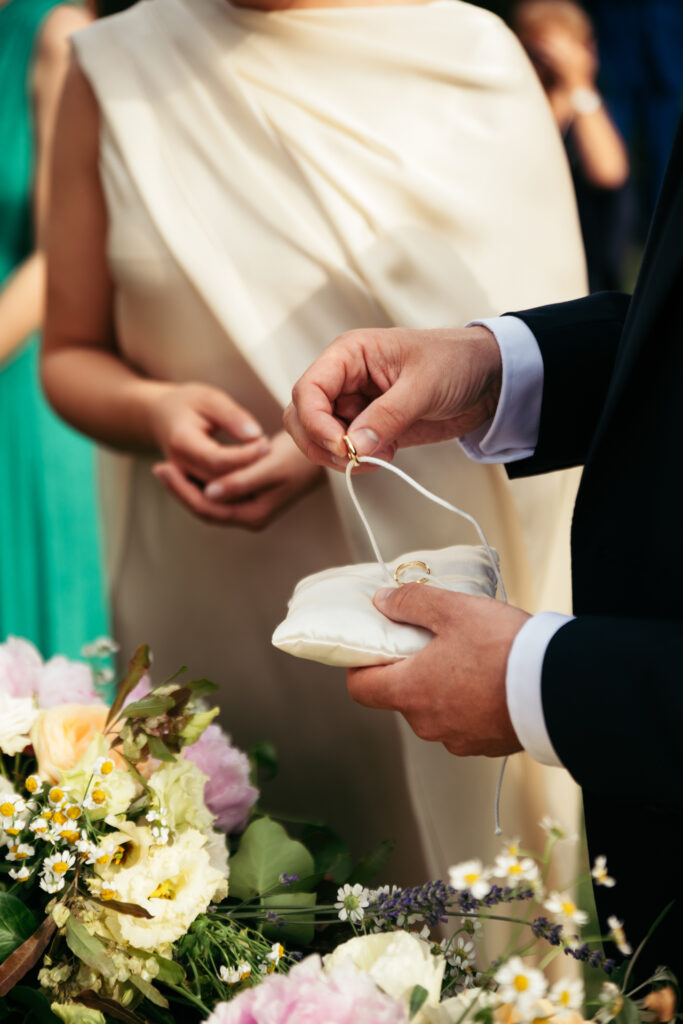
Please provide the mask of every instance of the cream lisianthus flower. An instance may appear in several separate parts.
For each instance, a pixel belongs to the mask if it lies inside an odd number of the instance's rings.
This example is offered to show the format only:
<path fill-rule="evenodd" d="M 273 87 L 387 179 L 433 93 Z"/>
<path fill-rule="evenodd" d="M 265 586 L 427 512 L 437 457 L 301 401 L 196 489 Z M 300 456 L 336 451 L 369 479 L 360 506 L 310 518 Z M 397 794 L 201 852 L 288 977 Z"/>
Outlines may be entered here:
<path fill-rule="evenodd" d="M 149 785 L 156 795 L 171 830 L 176 831 L 184 826 L 189 826 L 205 833 L 212 829 L 214 817 L 204 803 L 204 790 L 208 777 L 191 761 L 180 757 L 171 762 L 165 762 L 149 776 Z"/>
<path fill-rule="evenodd" d="M 71 769 L 63 770 L 61 774 L 60 785 L 77 802 L 86 804 L 89 816 L 92 820 L 98 820 L 107 816 L 125 813 L 140 789 L 133 776 L 122 764 L 121 759 L 110 754 L 109 742 L 102 733 L 98 732 L 93 735 L 89 744 L 80 758 Z M 98 762 L 110 757 L 114 768 L 104 776 L 97 771 Z"/>
<path fill-rule="evenodd" d="M 413 987 L 420 984 L 427 992 L 426 1006 L 438 1005 L 446 962 L 444 956 L 432 953 L 432 944 L 409 932 L 398 931 L 355 937 L 337 947 L 334 951 L 323 958 L 325 972 L 345 963 L 350 963 L 359 971 L 367 973 L 384 992 L 398 1000 L 408 1000 Z M 421 1010 L 413 1019 L 414 1024 L 423 1024 L 428 1018 Z"/>
<path fill-rule="evenodd" d="M 109 868 L 106 872 L 107 882 L 116 893 L 116 899 L 143 907 L 152 915 L 152 919 L 141 919 L 102 908 L 101 924 L 117 942 L 146 950 L 155 950 L 167 943 L 172 943 L 185 934 L 196 917 L 207 909 L 210 903 L 223 898 L 227 893 L 227 883 L 222 873 L 211 866 L 205 836 L 195 829 L 186 829 L 175 837 L 173 844 L 150 847 L 146 855 L 133 864 Z"/>
<path fill-rule="evenodd" d="M 38 714 L 33 697 L 16 697 L 0 691 L 0 751 L 11 757 L 24 750 L 31 743 L 30 734 Z"/>
<path fill-rule="evenodd" d="M 53 783 L 59 782 L 62 773 L 73 769 L 85 753 L 95 734 L 104 733 L 109 709 L 105 704 L 80 705 L 76 704 L 63 704 L 41 711 L 32 727 L 30 737 L 37 757 L 39 774 Z"/>

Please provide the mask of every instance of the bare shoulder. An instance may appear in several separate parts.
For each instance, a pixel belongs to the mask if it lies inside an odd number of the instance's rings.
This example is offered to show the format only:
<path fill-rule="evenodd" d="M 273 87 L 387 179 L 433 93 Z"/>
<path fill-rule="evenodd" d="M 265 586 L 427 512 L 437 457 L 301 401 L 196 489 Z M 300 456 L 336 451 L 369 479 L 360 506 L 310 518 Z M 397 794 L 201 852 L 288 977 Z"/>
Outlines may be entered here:
<path fill-rule="evenodd" d="M 48 14 L 43 23 L 36 50 L 36 75 L 43 71 L 48 72 L 58 65 L 65 67 L 68 61 L 70 49 L 69 39 L 72 34 L 87 26 L 93 20 L 91 16 L 85 9 L 76 7 L 69 4 L 59 4 Z"/>

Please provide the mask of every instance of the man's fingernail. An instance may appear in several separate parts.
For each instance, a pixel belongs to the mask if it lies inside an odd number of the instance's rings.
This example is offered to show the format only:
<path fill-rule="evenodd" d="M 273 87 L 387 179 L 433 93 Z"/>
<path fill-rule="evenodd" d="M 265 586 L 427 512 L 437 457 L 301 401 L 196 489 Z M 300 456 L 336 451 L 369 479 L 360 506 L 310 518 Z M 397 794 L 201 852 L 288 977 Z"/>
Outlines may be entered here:
<path fill-rule="evenodd" d="M 349 436 L 359 454 L 369 455 L 379 446 L 379 437 L 374 431 L 368 428 L 363 428 L 354 431 Z"/>
<path fill-rule="evenodd" d="M 216 501 L 221 499 L 223 495 L 223 489 L 221 484 L 217 482 L 213 482 L 204 487 L 204 494 L 207 499 L 211 501 Z"/>
<path fill-rule="evenodd" d="M 375 603 L 383 603 L 388 600 L 394 591 L 390 588 L 382 589 L 375 593 L 374 598 Z"/>
<path fill-rule="evenodd" d="M 347 465 L 349 460 L 340 457 L 336 455 L 332 455 L 331 460 L 334 465 L 341 469 L 345 469 Z"/>

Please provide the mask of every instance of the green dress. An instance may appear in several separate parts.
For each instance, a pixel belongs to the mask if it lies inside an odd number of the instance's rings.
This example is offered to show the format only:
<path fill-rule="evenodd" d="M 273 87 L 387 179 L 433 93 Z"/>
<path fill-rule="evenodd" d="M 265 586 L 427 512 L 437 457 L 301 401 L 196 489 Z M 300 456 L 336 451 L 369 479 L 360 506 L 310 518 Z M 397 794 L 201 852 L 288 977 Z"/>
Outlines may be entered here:
<path fill-rule="evenodd" d="M 91 444 L 60 421 L 47 406 L 39 384 L 39 338 L 34 336 L 0 367 L 0 643 L 10 633 L 32 640 L 46 658 L 56 653 L 77 657 L 83 644 L 108 631 L 108 618 L 101 564 L 94 481 L 94 452 Z M 11 0 L 0 7 L 0 154 L 0 288 L 33 247 L 31 186 L 34 156 L 31 87 L 31 69 L 33 53 L 43 19 L 60 0 Z"/>

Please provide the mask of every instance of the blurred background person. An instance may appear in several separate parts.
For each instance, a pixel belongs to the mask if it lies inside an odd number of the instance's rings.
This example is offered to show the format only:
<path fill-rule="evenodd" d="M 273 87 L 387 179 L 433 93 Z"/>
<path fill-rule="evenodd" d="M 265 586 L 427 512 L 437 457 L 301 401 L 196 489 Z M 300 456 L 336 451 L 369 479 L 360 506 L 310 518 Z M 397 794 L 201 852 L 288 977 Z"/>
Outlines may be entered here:
<path fill-rule="evenodd" d="M 585 0 L 584 6 L 593 19 L 600 57 L 599 83 L 612 117 L 629 148 L 637 200 L 638 228 L 640 240 L 644 240 L 664 173 L 683 103 L 683 0 Z"/>
<path fill-rule="evenodd" d="M 598 69 L 597 47 L 590 19 L 580 5 L 569 0 L 523 0 L 513 8 L 512 25 L 526 49 L 543 85 L 564 140 L 573 176 L 587 260 L 590 291 L 617 289 L 623 284 L 627 247 L 632 229 L 631 206 L 626 185 L 629 175 L 629 160 L 625 144 L 609 114 L 596 84 Z"/>
<path fill-rule="evenodd" d="M 58 652 L 77 657 L 83 644 L 108 630 L 100 560 L 93 478 L 92 445 L 57 418 L 44 400 L 39 381 L 39 331 L 44 315 L 45 261 L 42 249 L 49 197 L 48 169 L 58 102 L 68 64 L 70 33 L 86 25 L 90 19 L 86 12 L 53 0 L 0 0 L 0 153 L 0 450 L 0 640 L 13 633 L 32 640 L 46 657 Z"/>

